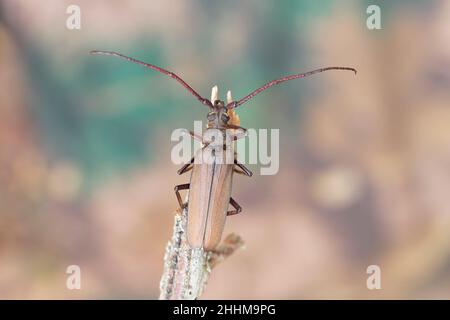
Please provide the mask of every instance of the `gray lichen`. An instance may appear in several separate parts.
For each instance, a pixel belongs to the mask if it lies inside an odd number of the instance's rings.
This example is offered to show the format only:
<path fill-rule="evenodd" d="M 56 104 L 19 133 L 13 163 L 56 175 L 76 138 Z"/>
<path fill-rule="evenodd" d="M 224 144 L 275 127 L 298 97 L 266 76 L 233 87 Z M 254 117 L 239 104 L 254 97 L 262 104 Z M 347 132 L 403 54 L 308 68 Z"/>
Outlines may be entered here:
<path fill-rule="evenodd" d="M 175 214 L 172 238 L 167 244 L 164 259 L 164 269 L 160 284 L 160 300 L 189 300 L 198 299 L 201 295 L 207 283 L 212 268 L 235 251 L 243 246 L 242 238 L 234 234 L 229 235 L 213 252 L 207 252 L 200 248 L 191 248 L 186 240 L 187 209 L 185 207 L 182 211 Z"/>

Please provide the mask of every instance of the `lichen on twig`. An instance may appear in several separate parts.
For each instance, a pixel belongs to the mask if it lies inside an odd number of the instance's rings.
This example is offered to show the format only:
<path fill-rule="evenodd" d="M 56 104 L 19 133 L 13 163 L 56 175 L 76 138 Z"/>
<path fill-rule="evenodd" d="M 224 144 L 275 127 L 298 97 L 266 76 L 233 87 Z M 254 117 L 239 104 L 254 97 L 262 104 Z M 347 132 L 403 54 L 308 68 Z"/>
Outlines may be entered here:
<path fill-rule="evenodd" d="M 222 243 L 213 251 L 209 252 L 205 251 L 201 248 L 191 248 L 187 241 L 185 232 L 187 223 L 187 207 L 182 210 L 178 210 L 175 215 L 172 238 L 167 244 L 164 259 L 164 269 L 160 284 L 160 300 L 182 300 L 197 299 L 201 296 L 209 278 L 212 268 L 243 246 L 243 241 L 238 235 L 232 234 L 226 237 Z"/>

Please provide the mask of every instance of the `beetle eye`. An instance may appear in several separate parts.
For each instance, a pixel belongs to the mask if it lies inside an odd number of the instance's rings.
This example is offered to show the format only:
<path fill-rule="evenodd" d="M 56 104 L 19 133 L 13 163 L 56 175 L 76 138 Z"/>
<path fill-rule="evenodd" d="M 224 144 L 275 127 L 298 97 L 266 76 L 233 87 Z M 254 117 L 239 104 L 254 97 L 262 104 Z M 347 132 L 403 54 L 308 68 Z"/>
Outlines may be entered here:
<path fill-rule="evenodd" d="M 221 120 L 225 122 L 226 122 L 231 118 L 225 113 L 223 113 L 221 117 Z"/>

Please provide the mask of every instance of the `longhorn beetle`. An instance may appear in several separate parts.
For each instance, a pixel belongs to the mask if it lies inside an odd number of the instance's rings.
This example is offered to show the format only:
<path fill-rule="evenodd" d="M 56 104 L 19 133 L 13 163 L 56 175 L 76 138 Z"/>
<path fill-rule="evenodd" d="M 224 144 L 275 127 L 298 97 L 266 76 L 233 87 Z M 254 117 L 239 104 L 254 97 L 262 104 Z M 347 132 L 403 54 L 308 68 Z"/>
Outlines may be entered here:
<path fill-rule="evenodd" d="M 202 248 L 207 251 L 213 250 L 220 242 L 224 228 L 226 216 L 240 213 L 243 209 L 231 196 L 233 172 L 251 177 L 253 173 L 237 160 L 234 153 L 234 160 L 231 164 L 223 163 L 223 159 L 216 151 L 230 147 L 225 144 L 218 146 L 208 137 L 212 130 L 219 131 L 223 138 L 227 138 L 230 128 L 233 133 L 230 138 L 234 141 L 245 135 L 246 130 L 239 126 L 238 122 L 232 123 L 234 119 L 238 119 L 233 110 L 268 88 L 286 81 L 302 78 L 329 70 L 348 70 L 356 73 L 356 69 L 349 67 L 330 67 L 322 68 L 303 73 L 286 76 L 269 82 L 250 93 L 241 99 L 236 101 L 232 99 L 230 90 L 227 94 L 227 103 L 217 98 L 217 87 L 213 88 L 212 99 L 209 100 L 199 95 L 195 90 L 176 74 L 164 69 L 115 52 L 92 50 L 91 54 L 115 56 L 157 71 L 176 80 L 186 89 L 202 104 L 208 107 L 210 111 L 207 115 L 207 128 L 202 137 L 197 136 L 192 130 L 189 135 L 203 143 L 203 148 L 199 150 L 189 163 L 185 164 L 177 171 L 180 175 L 192 170 L 190 183 L 177 185 L 174 189 L 181 209 L 188 206 L 187 223 L 187 238 L 191 248 Z M 187 204 L 183 203 L 179 190 L 189 190 L 188 200 Z M 227 211 L 229 203 L 233 206 L 234 210 Z M 239 130 L 245 134 L 238 135 Z M 207 149 L 213 144 L 213 149 Z"/>

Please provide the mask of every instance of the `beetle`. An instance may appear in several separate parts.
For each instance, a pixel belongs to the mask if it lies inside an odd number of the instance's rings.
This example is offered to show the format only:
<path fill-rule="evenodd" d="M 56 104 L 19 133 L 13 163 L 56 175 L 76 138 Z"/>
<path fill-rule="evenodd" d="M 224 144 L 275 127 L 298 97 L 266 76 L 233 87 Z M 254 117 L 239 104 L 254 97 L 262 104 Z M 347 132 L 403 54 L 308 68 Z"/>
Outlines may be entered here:
<path fill-rule="evenodd" d="M 230 90 L 227 94 L 227 103 L 218 99 L 217 87 L 214 87 L 211 100 L 206 99 L 199 94 L 179 76 L 172 72 L 154 65 L 126 56 L 116 52 L 95 50 L 91 54 L 115 56 L 157 71 L 174 79 L 186 89 L 203 105 L 207 106 L 210 110 L 207 116 L 207 129 L 201 137 L 190 131 L 192 137 L 202 142 L 203 146 L 190 161 L 177 171 L 179 175 L 192 170 L 190 183 L 181 184 L 174 187 L 179 204 L 182 209 L 187 206 L 187 239 L 191 248 L 201 248 L 206 251 L 213 251 L 220 242 L 225 224 L 226 216 L 238 214 L 243 209 L 231 196 L 233 172 L 252 177 L 252 172 L 237 160 L 233 152 L 234 161 L 225 164 L 222 150 L 227 151 L 230 145 L 222 141 L 237 140 L 245 135 L 246 130 L 229 119 L 236 119 L 234 109 L 243 104 L 270 87 L 284 82 L 309 76 L 318 73 L 331 70 L 343 70 L 352 71 L 356 74 L 356 69 L 349 67 L 329 67 L 317 69 L 304 73 L 295 74 L 275 79 L 256 89 L 238 101 L 232 99 Z M 189 190 L 187 203 L 183 202 L 180 194 L 180 190 Z M 223 138 L 215 142 L 210 133 L 218 133 Z M 234 210 L 227 210 L 230 203 Z"/>

